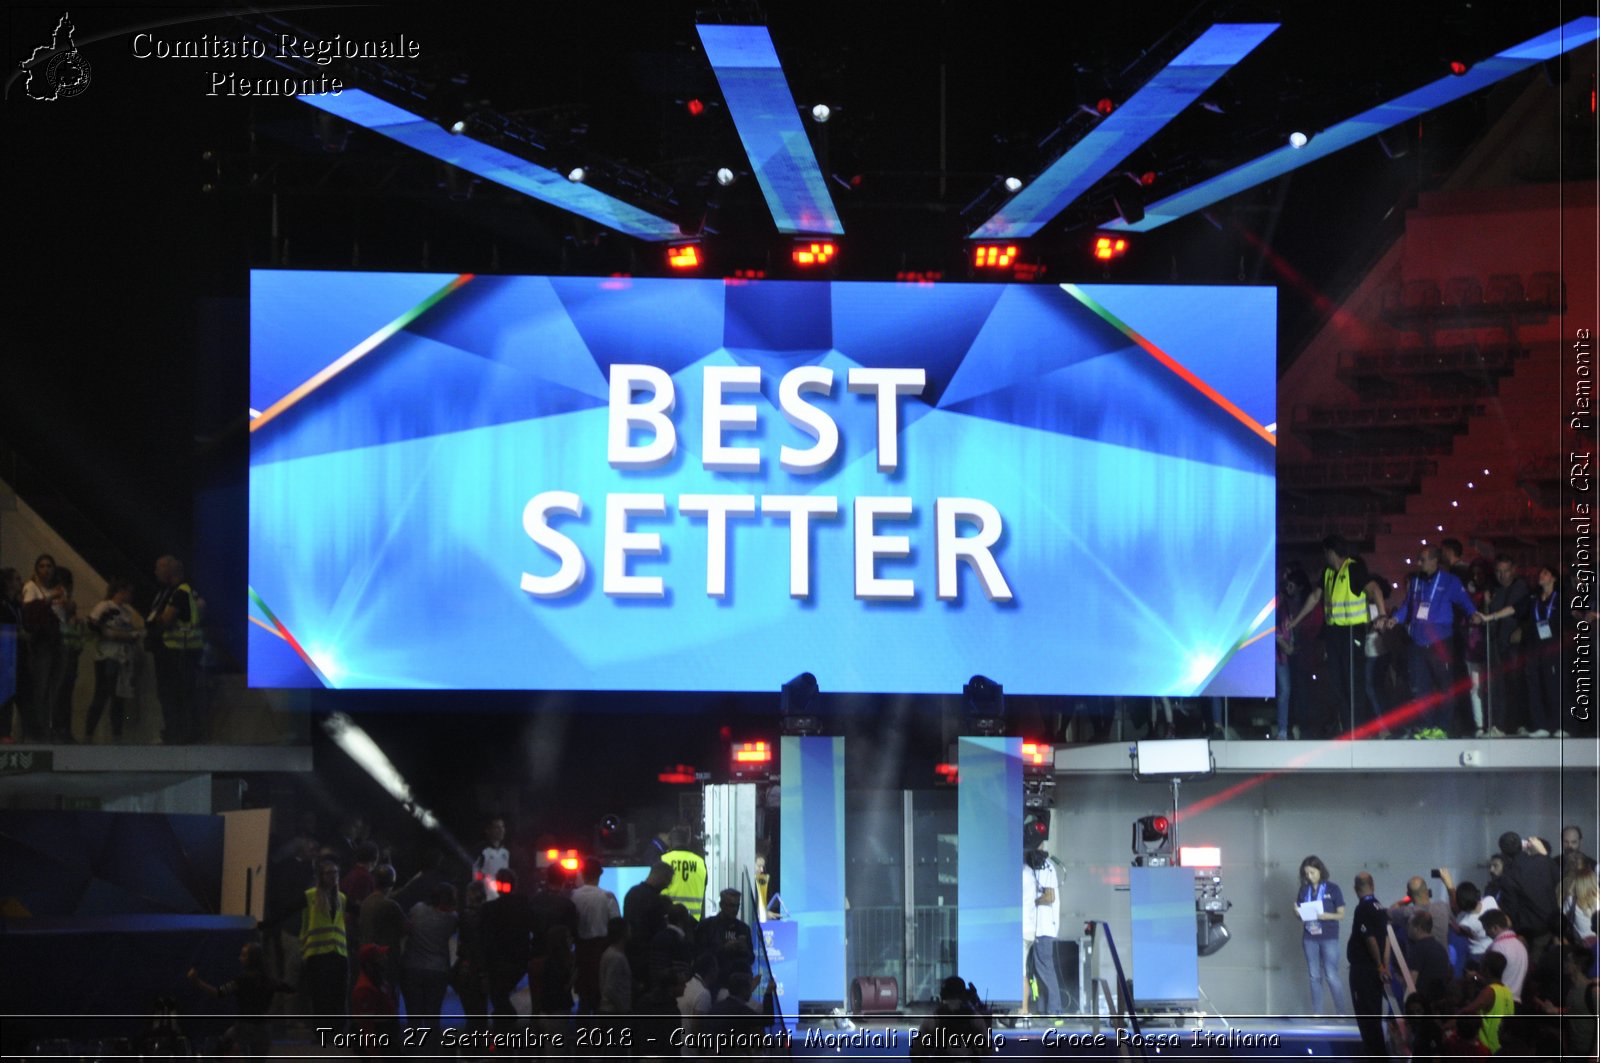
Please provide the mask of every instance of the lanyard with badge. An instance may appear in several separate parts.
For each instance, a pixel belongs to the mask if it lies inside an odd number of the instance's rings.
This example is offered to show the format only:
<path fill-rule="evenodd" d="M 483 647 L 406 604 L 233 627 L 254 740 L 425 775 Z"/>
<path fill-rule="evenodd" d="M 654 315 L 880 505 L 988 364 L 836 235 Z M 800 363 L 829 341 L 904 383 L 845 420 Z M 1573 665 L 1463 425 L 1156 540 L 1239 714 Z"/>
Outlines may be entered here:
<path fill-rule="evenodd" d="M 1435 571 L 1431 584 L 1427 602 L 1418 602 L 1415 618 L 1418 621 L 1428 621 L 1430 614 L 1431 606 L 1436 593 L 1441 573 Z M 1417 590 L 1420 598 L 1420 577 L 1418 577 L 1416 583 Z"/>
<path fill-rule="evenodd" d="M 1547 640 L 1553 637 L 1551 621 L 1558 596 L 1553 590 L 1541 616 L 1540 603 L 1536 601 L 1534 605 L 1534 614 L 1538 636 L 1542 640 Z"/>
<path fill-rule="evenodd" d="M 1323 933 L 1322 920 L 1319 918 L 1304 920 L 1305 929 L 1308 934 L 1314 936 L 1319 936 Z M 1307 897 L 1307 902 L 1315 902 L 1322 904 L 1326 890 L 1326 883 L 1318 882 L 1314 894 Z M 1308 885 L 1307 892 L 1311 892 Z"/>

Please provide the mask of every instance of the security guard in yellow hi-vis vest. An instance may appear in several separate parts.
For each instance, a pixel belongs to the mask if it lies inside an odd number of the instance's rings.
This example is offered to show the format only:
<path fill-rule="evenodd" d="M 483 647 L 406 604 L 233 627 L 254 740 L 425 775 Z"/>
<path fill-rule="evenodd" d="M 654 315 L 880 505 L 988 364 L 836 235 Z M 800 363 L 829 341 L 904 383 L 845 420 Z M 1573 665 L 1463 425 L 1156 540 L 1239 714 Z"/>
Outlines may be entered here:
<path fill-rule="evenodd" d="M 346 1011 L 349 965 L 347 929 L 348 898 L 339 890 L 340 868 L 336 862 L 328 860 L 318 864 L 317 885 L 305 892 L 305 907 L 302 913 L 300 938 L 304 959 L 302 982 L 312 1006 L 313 1013 L 319 1016 L 343 1015 Z"/>
<path fill-rule="evenodd" d="M 689 831 L 682 827 L 676 827 L 668 835 L 668 850 L 661 856 L 661 861 L 673 869 L 672 879 L 661 893 L 670 903 L 682 903 L 693 919 L 698 922 L 703 916 L 707 874 L 706 862 L 699 854 L 688 848 Z"/>
<path fill-rule="evenodd" d="M 1357 680 L 1357 668 L 1365 668 L 1364 645 L 1369 629 L 1368 573 L 1365 563 L 1354 554 L 1344 537 L 1334 534 L 1322 540 L 1326 565 L 1321 588 L 1313 588 L 1300 612 L 1289 625 L 1295 628 L 1320 602 L 1323 606 L 1325 650 L 1338 718 L 1333 721 L 1330 731 L 1337 732 L 1353 727 L 1356 715 L 1354 697 L 1360 686 Z"/>
<path fill-rule="evenodd" d="M 168 554 L 157 561 L 154 575 L 161 586 L 147 619 L 147 648 L 152 651 L 155 665 L 157 693 L 163 712 L 162 740 L 169 744 L 186 744 L 202 736 L 196 705 L 200 658 L 204 643 L 200 599 L 185 577 L 183 563 Z"/>

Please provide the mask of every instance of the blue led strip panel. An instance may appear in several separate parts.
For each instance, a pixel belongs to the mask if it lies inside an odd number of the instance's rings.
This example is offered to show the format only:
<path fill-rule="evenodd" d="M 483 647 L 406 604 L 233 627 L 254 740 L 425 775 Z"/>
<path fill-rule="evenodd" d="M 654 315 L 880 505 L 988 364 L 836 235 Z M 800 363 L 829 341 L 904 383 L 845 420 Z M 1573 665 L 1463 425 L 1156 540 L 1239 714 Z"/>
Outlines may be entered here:
<path fill-rule="evenodd" d="M 701 25 L 697 28 L 757 180 L 766 199 L 778 231 L 791 234 L 842 235 L 844 230 L 827 188 L 766 27 L 743 25 Z"/>
<path fill-rule="evenodd" d="M 1032 236 L 1211 87 L 1223 75 L 1279 27 L 1277 23 L 1213 25 L 1170 63 L 971 234 L 972 239 L 1026 238 Z"/>
<path fill-rule="evenodd" d="M 1584 16 L 1478 62 L 1462 76 L 1449 75 L 1318 132 L 1303 148 L 1283 147 L 1146 207 L 1145 217 L 1135 224 L 1114 220 L 1101 227 L 1107 230 L 1147 231 L 1210 206 L 1237 193 L 1280 176 L 1495 83 L 1518 72 L 1600 38 L 1600 19 Z"/>
<path fill-rule="evenodd" d="M 301 95 L 298 100 L 380 134 L 451 165 L 541 201 L 589 219 L 625 235 L 652 241 L 666 241 L 683 238 L 676 224 L 581 183 L 571 182 L 563 175 L 467 136 L 450 134 L 439 125 L 359 89 L 348 89 L 337 95 Z"/>

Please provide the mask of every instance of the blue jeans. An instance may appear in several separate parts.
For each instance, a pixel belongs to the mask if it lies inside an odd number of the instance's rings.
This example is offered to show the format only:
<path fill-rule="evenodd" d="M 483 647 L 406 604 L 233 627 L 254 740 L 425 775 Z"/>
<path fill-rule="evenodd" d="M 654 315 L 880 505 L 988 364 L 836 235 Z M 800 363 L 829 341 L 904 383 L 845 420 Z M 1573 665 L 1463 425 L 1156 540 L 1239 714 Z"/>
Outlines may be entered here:
<path fill-rule="evenodd" d="M 1339 973 L 1340 956 L 1338 924 L 1328 921 L 1322 928 L 1325 932 L 1319 936 L 1303 935 L 1303 945 L 1310 981 L 1313 1013 L 1320 1015 L 1323 1011 L 1324 985 L 1331 991 L 1331 1003 L 1334 1015 L 1340 1013 L 1343 989 Z"/>
<path fill-rule="evenodd" d="M 1277 690 L 1277 724 L 1274 738 L 1283 739 L 1288 738 L 1289 718 L 1293 681 L 1290 665 L 1286 660 L 1276 664 Z"/>
<path fill-rule="evenodd" d="M 1039 985 L 1040 995 L 1039 1004 L 1034 1010 L 1036 1014 L 1063 1014 L 1067 1012 L 1060 988 L 1055 965 L 1056 941 L 1053 937 L 1040 936 L 1036 938 L 1030 954 L 1030 969 Z"/>

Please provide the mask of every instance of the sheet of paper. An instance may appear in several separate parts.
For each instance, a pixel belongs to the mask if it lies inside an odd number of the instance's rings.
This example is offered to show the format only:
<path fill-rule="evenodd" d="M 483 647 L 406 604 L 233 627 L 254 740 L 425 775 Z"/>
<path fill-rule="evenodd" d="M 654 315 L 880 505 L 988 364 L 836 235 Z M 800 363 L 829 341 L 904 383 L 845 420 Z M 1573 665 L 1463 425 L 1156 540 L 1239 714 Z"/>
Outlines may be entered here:
<path fill-rule="evenodd" d="M 1313 901 L 1299 902 L 1296 907 L 1300 917 L 1304 922 L 1318 919 L 1324 910 L 1321 901 Z"/>

